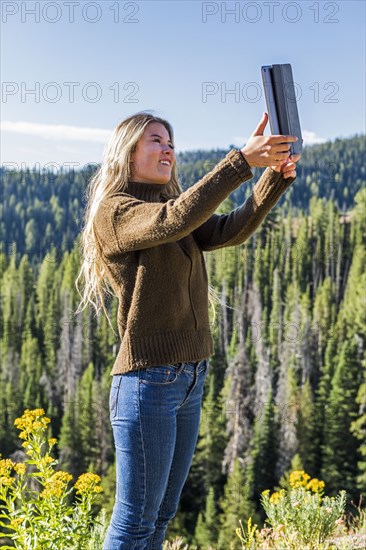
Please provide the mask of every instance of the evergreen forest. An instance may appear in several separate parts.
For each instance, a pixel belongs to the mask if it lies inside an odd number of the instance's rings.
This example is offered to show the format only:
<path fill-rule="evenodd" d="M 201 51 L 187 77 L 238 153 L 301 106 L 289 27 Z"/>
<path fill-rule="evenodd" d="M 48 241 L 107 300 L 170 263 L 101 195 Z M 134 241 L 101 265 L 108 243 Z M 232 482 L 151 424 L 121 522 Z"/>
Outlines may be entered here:
<path fill-rule="evenodd" d="M 215 347 L 205 388 L 198 444 L 176 517 L 168 527 L 167 537 L 184 536 L 187 543 L 223 549 L 242 548 L 235 533 L 240 518 L 244 523 L 250 516 L 260 525 L 264 518 L 259 499 L 262 490 L 282 487 L 292 468 L 304 469 L 309 475 L 325 481 L 326 493 L 331 496 L 346 489 L 348 507 L 366 493 L 366 226 L 365 135 L 305 147 L 294 182 L 253 235 L 242 245 L 204 253 L 209 281 L 221 300 L 209 311 Z M 56 450 L 59 466 L 76 477 L 85 472 L 97 473 L 102 479 L 101 505 L 110 513 L 113 506 L 115 482 L 114 448 L 109 416 L 110 372 L 120 344 L 102 311 L 97 317 L 92 306 L 75 316 L 80 300 L 75 284 L 81 261 L 79 240 L 85 205 L 85 191 L 96 167 L 91 164 L 79 170 L 1 169 L 0 274 L 1 280 L 0 455 L 21 461 L 24 454 L 13 422 L 26 409 L 43 408 L 52 420 L 52 436 L 60 440 Z M 229 149 L 199 150 L 176 154 L 182 190 L 196 183 L 228 153 Z M 217 213 L 227 213 L 246 201 L 263 170 L 254 168 L 254 178 L 242 184 L 220 206 Z M 117 298 L 107 297 L 108 311 L 116 332 Z"/>

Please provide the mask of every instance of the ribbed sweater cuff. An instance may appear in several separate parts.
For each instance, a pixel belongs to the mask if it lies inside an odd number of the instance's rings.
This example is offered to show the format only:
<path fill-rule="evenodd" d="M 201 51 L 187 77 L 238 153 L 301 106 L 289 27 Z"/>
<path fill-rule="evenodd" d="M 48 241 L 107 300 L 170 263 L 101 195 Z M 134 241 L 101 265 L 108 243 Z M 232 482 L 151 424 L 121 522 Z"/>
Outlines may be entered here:
<path fill-rule="evenodd" d="M 275 205 L 281 196 L 291 185 L 296 179 L 296 177 L 286 178 L 283 177 L 282 173 L 276 171 L 269 167 L 264 172 L 253 188 L 253 196 L 256 206 L 259 207 L 265 204 L 266 209 Z"/>
<path fill-rule="evenodd" d="M 222 162 L 227 163 L 228 167 L 225 173 L 225 177 L 227 177 L 228 182 L 233 185 L 237 185 L 239 175 L 241 182 L 249 179 L 253 178 L 253 174 L 249 165 L 240 152 L 236 149 L 232 149 L 225 158 Z"/>

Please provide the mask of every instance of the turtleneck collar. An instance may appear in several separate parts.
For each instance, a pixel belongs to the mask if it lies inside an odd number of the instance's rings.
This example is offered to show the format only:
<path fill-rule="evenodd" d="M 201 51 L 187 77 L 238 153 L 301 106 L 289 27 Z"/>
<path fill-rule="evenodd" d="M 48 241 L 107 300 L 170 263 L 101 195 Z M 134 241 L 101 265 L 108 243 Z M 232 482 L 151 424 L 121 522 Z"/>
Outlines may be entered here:
<path fill-rule="evenodd" d="M 170 198 L 174 198 L 170 194 L 168 190 L 168 184 L 152 183 L 147 183 L 135 181 L 129 181 L 125 187 L 123 192 L 130 194 L 134 196 L 139 199 L 151 202 L 163 202 Z"/>

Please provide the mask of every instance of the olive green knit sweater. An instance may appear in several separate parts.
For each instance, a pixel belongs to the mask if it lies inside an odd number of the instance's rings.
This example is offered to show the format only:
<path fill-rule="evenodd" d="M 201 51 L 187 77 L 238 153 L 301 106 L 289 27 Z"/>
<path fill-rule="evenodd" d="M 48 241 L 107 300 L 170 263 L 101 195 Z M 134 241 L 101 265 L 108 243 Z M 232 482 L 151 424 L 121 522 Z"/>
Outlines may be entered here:
<path fill-rule="evenodd" d="M 167 192 L 167 184 L 155 184 L 130 181 L 124 190 L 104 199 L 97 209 L 93 224 L 98 252 L 106 268 L 108 279 L 119 300 L 117 322 L 120 339 L 120 347 L 112 369 L 112 375 L 140 368 L 200 360 L 213 354 L 213 338 L 209 326 L 208 282 L 203 251 L 241 244 L 249 238 L 296 178 L 285 179 L 269 167 L 264 171 L 246 202 L 228 214 L 214 214 L 221 202 L 242 183 L 253 177 L 250 167 L 239 151 L 233 148 L 218 164 L 199 181 L 177 197 L 172 198 Z"/>

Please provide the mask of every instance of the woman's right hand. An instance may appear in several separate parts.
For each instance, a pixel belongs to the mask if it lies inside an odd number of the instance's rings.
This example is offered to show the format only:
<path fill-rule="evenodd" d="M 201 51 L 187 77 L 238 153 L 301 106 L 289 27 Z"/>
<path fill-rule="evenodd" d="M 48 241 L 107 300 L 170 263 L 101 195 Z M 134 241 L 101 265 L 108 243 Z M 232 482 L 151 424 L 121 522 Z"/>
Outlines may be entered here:
<path fill-rule="evenodd" d="M 251 136 L 247 144 L 241 150 L 241 152 L 250 167 L 257 167 L 280 166 L 290 155 L 290 149 L 291 143 L 297 141 L 298 137 L 294 136 L 276 135 L 264 136 L 263 133 L 268 121 L 268 114 L 265 112 L 258 126 Z"/>

